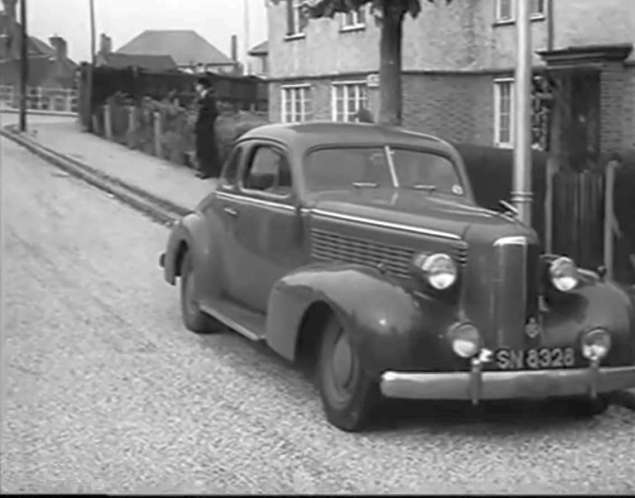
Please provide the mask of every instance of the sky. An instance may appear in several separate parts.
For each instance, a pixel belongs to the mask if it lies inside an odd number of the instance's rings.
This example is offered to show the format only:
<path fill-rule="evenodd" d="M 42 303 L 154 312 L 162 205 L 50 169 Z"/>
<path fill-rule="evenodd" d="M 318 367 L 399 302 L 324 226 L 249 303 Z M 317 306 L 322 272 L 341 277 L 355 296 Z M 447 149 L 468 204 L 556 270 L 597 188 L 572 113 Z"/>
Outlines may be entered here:
<path fill-rule="evenodd" d="M 243 6 L 249 4 L 249 48 L 267 39 L 267 28 L 265 0 L 95 0 L 96 47 L 99 51 L 99 37 L 102 32 L 112 37 L 113 51 L 118 49 L 146 29 L 193 29 L 225 54 L 230 55 L 230 39 L 232 34 L 237 34 L 239 59 L 244 60 L 245 23 Z M 89 0 L 27 0 L 28 32 L 48 43 L 49 37 L 56 34 L 66 39 L 70 58 L 78 62 L 90 59 L 90 17 Z"/>

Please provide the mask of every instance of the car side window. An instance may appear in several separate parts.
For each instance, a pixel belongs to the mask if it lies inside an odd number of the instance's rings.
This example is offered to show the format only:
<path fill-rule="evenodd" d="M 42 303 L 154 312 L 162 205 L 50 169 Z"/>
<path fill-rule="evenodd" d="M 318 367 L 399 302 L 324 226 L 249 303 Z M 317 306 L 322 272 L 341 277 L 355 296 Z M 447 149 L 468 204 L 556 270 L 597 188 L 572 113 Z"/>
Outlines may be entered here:
<path fill-rule="evenodd" d="M 236 184 L 237 176 L 243 153 L 242 147 L 238 146 L 235 147 L 227 161 L 222 173 L 221 178 L 221 185 L 224 187 L 232 187 Z"/>
<path fill-rule="evenodd" d="M 243 180 L 243 188 L 251 190 L 257 190 L 276 195 L 286 195 L 290 193 L 292 185 L 290 167 L 289 162 L 284 152 L 277 148 L 266 145 L 262 145 L 257 147 L 253 153 Z"/>

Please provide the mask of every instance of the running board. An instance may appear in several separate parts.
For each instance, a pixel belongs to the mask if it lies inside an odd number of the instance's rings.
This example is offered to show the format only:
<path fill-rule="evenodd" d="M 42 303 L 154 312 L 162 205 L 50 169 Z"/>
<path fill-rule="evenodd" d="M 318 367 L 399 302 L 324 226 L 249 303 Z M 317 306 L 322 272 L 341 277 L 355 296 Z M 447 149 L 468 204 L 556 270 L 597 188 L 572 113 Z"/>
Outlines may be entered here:
<path fill-rule="evenodd" d="M 266 322 L 266 315 L 248 309 L 234 302 L 227 299 L 219 299 L 209 303 L 200 303 L 201 310 L 217 319 L 228 327 L 253 341 L 259 342 L 265 340 Z"/>

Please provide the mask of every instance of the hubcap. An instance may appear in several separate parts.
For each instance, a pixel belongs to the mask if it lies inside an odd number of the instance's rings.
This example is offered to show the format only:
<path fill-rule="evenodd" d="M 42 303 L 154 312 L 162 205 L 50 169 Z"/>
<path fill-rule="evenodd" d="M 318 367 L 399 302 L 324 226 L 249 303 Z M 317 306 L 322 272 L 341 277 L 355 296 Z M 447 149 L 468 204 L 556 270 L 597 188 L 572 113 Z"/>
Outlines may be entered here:
<path fill-rule="evenodd" d="M 333 374 L 336 388 L 341 391 L 347 391 L 351 381 L 353 370 L 353 357 L 351 347 L 345 334 L 341 333 L 340 334 L 334 346 L 332 362 Z"/>

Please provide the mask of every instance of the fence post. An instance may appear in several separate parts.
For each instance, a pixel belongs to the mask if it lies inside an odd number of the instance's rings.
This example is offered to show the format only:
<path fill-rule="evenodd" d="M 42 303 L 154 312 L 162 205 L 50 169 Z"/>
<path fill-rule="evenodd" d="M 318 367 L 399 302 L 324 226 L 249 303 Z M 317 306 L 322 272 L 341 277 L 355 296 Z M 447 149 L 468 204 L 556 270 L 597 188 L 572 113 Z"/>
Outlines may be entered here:
<path fill-rule="evenodd" d="M 107 104 L 103 106 L 104 118 L 104 135 L 107 140 L 112 140 L 112 131 L 111 108 L 111 104 Z"/>
<path fill-rule="evenodd" d="M 134 106 L 128 106 L 128 145 L 132 150 L 134 147 L 134 133 L 136 129 L 135 110 Z"/>
<path fill-rule="evenodd" d="M 556 171 L 556 167 L 555 158 L 550 154 L 547 158 L 546 167 L 547 165 L 546 178 L 545 209 L 545 226 L 544 230 L 545 236 L 545 249 L 547 253 L 553 253 L 553 220 L 554 218 L 553 213 L 554 209 L 553 204 L 553 192 L 554 178 Z"/>
<path fill-rule="evenodd" d="M 614 277 L 614 239 L 613 235 L 614 223 L 614 193 L 615 173 L 618 163 L 616 160 L 610 160 L 607 165 L 605 180 L 605 194 L 604 217 L 604 265 L 606 269 L 608 278 L 612 280 Z"/>
<path fill-rule="evenodd" d="M 154 130 L 154 149 L 156 157 L 162 157 L 162 149 L 161 144 L 162 140 L 162 116 L 159 111 L 155 111 L 154 114 L 153 126 Z"/>

